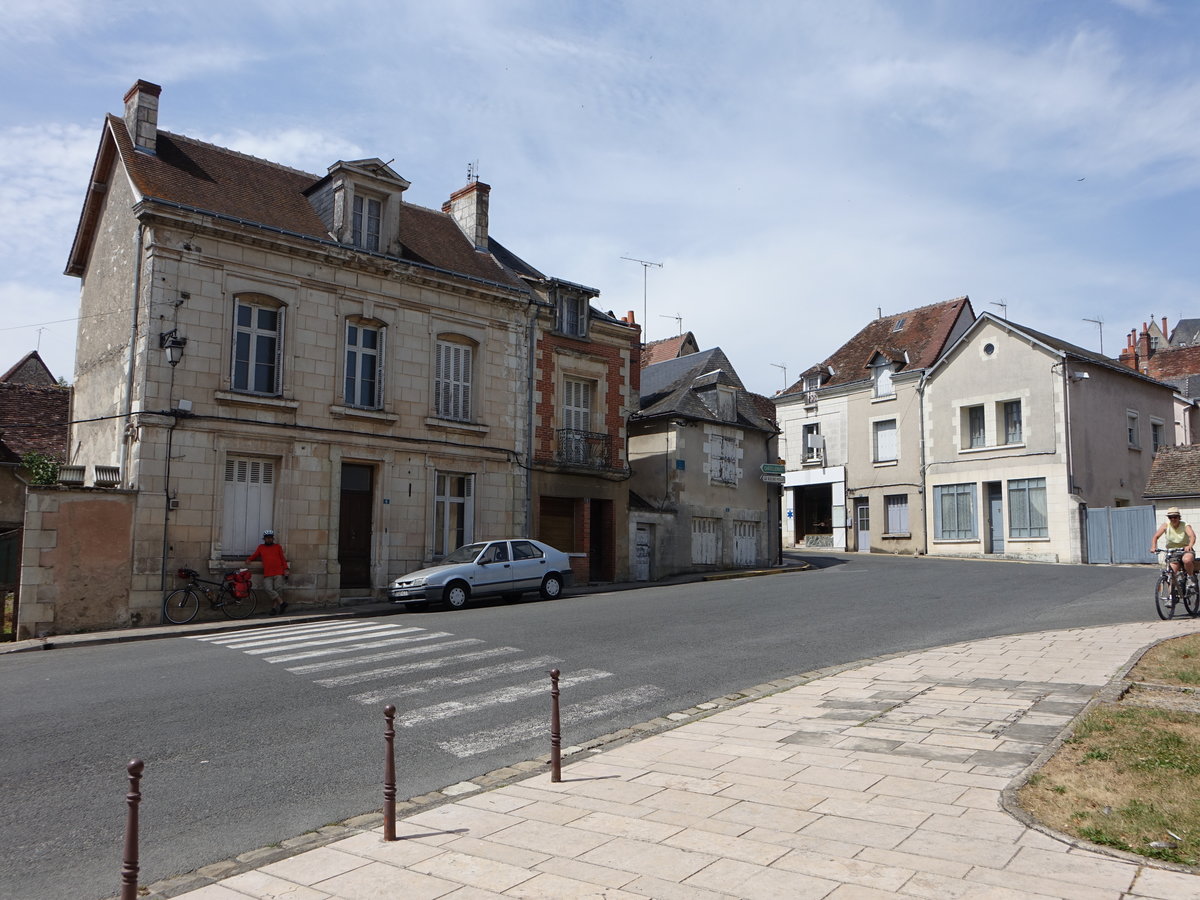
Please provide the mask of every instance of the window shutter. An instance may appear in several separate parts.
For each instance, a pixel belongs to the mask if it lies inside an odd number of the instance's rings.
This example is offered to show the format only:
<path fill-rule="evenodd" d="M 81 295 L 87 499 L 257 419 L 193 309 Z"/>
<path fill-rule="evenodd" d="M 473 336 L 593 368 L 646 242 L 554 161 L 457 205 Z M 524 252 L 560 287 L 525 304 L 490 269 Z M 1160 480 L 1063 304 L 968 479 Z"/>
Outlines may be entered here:
<path fill-rule="evenodd" d="M 376 382 L 374 404 L 374 409 L 383 409 L 384 384 L 386 337 L 386 328 L 378 328 L 376 367 Z"/>
<path fill-rule="evenodd" d="M 277 395 L 282 394 L 283 388 L 283 356 L 284 334 L 284 308 L 278 309 L 275 361 L 275 379 L 274 390 Z"/>

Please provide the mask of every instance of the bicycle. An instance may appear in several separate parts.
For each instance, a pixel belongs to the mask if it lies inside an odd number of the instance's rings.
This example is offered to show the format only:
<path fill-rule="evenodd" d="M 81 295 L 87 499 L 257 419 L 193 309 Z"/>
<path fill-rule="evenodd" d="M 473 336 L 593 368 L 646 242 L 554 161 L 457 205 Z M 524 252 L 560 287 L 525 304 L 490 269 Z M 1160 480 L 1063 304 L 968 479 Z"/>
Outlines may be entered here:
<path fill-rule="evenodd" d="M 206 597 L 211 609 L 220 609 L 230 619 L 243 619 L 252 615 L 257 605 L 259 592 L 249 587 L 249 571 L 245 569 L 226 573 L 221 581 L 216 581 L 200 578 L 199 573 L 191 568 L 180 568 L 177 572 L 178 577 L 187 580 L 187 586 L 171 591 L 165 596 L 163 604 L 163 619 L 173 624 L 185 624 L 193 620 L 199 611 L 201 595 Z M 245 585 L 245 596 L 239 596 L 238 583 Z"/>
<path fill-rule="evenodd" d="M 1156 611 L 1160 619 L 1168 620 L 1174 616 L 1176 604 L 1182 603 L 1187 613 L 1194 618 L 1200 611 L 1200 600 L 1195 579 L 1188 576 L 1182 565 L 1181 558 L 1184 550 L 1178 549 L 1170 550 L 1158 549 L 1154 553 L 1166 554 L 1161 562 L 1162 570 L 1155 588 L 1155 599 Z M 1172 568 L 1172 563 L 1178 564 L 1176 568 Z"/>

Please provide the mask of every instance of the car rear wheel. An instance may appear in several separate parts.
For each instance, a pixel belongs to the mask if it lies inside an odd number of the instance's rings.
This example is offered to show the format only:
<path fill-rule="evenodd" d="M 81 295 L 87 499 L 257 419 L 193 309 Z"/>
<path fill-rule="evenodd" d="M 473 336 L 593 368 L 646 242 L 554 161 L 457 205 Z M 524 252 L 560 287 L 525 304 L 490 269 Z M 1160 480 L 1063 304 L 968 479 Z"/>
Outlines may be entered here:
<path fill-rule="evenodd" d="M 545 600 L 554 600 L 561 596 L 563 585 L 562 577 L 555 573 L 550 573 L 545 576 L 541 585 L 540 590 L 541 597 Z"/>
<path fill-rule="evenodd" d="M 462 609 L 467 604 L 469 597 L 469 590 L 466 584 L 462 582 L 455 582 L 448 587 L 445 594 L 445 599 L 448 605 L 454 609 Z"/>

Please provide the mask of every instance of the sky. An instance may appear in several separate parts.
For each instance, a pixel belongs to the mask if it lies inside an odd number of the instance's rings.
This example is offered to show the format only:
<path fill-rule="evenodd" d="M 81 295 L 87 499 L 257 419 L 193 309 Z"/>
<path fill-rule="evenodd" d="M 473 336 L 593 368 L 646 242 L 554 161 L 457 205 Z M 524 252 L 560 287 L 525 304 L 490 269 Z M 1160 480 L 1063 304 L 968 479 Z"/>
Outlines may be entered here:
<path fill-rule="evenodd" d="M 56 376 L 73 380 L 79 280 L 63 275 L 106 113 L 121 113 L 124 93 L 139 77 L 161 85 L 159 127 L 321 175 L 337 160 L 379 157 L 411 183 L 405 200 L 436 209 L 467 180 L 469 165 L 491 186 L 490 235 L 544 273 L 600 289 L 596 307 L 622 315 L 631 309 L 651 342 L 690 330 L 702 349 L 721 346 L 750 390 L 771 395 L 828 356 L 873 318 L 967 295 L 976 313 L 991 312 L 1094 351 L 1117 355 L 1129 332 L 1151 319 L 1199 317 L 1200 259 L 1200 5 L 1189 0 L 758 0 L 449 0 L 379 3 L 296 0 L 212 0 L 198 5 L 112 0 L 6 0 L 0 31 L 0 255 L 0 373 L 36 348 Z"/>

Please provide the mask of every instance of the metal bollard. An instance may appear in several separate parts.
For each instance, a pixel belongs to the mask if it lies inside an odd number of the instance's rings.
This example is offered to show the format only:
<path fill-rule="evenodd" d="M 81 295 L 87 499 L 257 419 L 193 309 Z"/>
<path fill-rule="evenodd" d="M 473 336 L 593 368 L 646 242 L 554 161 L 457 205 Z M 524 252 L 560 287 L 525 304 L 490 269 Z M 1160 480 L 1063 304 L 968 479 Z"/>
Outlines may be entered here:
<path fill-rule="evenodd" d="M 395 734 L 394 719 L 396 712 L 396 706 L 389 704 L 384 708 L 384 715 L 387 723 L 385 731 L 385 760 L 384 805 L 383 811 L 384 821 L 384 841 L 396 841 L 396 784 L 394 754 L 394 738 Z"/>
<path fill-rule="evenodd" d="M 550 755 L 551 777 L 551 783 L 561 783 L 561 737 L 559 695 L 559 680 L 560 672 L 557 668 L 549 671 L 551 679 L 551 751 Z"/>
<path fill-rule="evenodd" d="M 140 781 L 145 763 L 140 759 L 134 759 L 127 766 L 129 781 L 129 791 L 127 795 L 127 816 L 124 849 L 124 860 L 122 871 L 120 900 L 137 900 L 137 882 L 139 870 L 138 847 L 138 808 L 141 800 Z"/>

